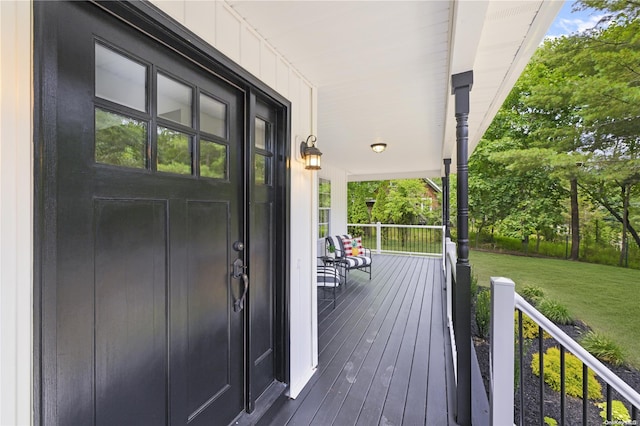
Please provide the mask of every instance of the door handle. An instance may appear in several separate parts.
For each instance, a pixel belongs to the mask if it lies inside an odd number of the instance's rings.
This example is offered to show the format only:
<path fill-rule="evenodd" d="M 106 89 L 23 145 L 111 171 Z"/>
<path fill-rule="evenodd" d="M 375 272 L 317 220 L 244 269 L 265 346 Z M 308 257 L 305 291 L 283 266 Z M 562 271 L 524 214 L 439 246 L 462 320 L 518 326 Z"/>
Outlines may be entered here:
<path fill-rule="evenodd" d="M 239 312 L 244 309 L 244 303 L 248 289 L 249 285 L 249 280 L 248 276 L 244 271 L 245 267 L 241 259 L 236 259 L 233 264 L 233 273 L 232 277 L 235 279 L 241 279 L 243 283 L 243 291 L 240 297 L 236 299 L 234 298 L 233 306 L 234 312 Z"/>

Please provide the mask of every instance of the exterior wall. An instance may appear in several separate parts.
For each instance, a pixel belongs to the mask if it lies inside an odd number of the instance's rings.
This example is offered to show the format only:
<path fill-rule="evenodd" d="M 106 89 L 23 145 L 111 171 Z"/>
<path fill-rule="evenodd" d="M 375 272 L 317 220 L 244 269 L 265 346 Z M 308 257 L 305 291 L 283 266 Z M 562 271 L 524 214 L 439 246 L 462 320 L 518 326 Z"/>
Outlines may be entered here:
<path fill-rule="evenodd" d="M 31 4 L 27 2 L 0 1 L 0 425 L 31 425 L 32 365 L 33 288 L 32 279 L 33 234 L 32 230 L 33 208 L 32 97 L 32 31 Z"/>
<path fill-rule="evenodd" d="M 152 0 L 154 4 L 170 16 L 284 96 L 291 102 L 291 159 L 291 214 L 289 247 L 291 255 L 290 323 L 291 346 L 290 361 L 290 397 L 296 397 L 313 373 L 317 363 L 317 324 L 315 280 L 316 250 L 317 230 L 315 224 L 317 220 L 317 180 L 315 173 L 307 171 L 298 159 L 300 142 L 316 132 L 315 123 L 317 101 L 314 87 L 307 81 L 233 10 L 225 1 L 208 2 Z"/>

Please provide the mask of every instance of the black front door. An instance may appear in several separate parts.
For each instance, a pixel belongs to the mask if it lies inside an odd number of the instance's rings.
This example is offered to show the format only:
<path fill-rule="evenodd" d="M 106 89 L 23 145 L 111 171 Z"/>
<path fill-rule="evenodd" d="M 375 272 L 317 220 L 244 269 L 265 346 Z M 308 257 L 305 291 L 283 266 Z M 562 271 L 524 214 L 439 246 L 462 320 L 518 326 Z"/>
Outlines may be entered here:
<path fill-rule="evenodd" d="M 50 157 L 45 158 L 54 184 L 48 183 L 44 200 L 52 209 L 45 217 L 46 235 L 55 241 L 43 264 L 53 274 L 43 274 L 42 331 L 42 415 L 44 422 L 64 425 L 229 424 L 274 380 L 275 372 L 273 233 L 274 219 L 272 144 L 256 149 L 249 144 L 246 93 L 100 10 L 97 6 L 70 2 L 47 5 L 45 32 L 57 33 L 50 43 L 56 54 L 44 60 L 45 74 L 53 77 L 54 98 L 44 100 L 43 121 L 52 121 Z M 247 281 L 246 271 L 257 284 L 252 310 L 242 309 Z M 263 167 L 267 168 L 256 174 L 258 181 L 245 179 L 249 167 Z M 248 346 L 256 349 L 255 358 L 248 360 Z M 249 161 L 254 156 L 270 161 Z M 247 380 L 255 374 L 260 380 Z"/>

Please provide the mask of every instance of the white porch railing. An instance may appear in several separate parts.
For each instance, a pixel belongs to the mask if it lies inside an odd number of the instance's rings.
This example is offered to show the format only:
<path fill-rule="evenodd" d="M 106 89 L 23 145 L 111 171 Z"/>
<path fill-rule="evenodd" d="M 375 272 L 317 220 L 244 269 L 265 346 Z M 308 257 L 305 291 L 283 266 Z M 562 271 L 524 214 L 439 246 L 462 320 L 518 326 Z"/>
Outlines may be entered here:
<path fill-rule="evenodd" d="M 632 388 L 537 310 L 515 292 L 515 286 L 512 280 L 505 278 L 491 278 L 491 285 L 491 357 L 490 362 L 491 368 L 490 401 L 491 425 L 502 425 L 513 424 L 514 388 L 514 310 L 518 310 L 526 314 L 539 325 L 541 335 L 543 330 L 553 337 L 561 346 L 561 353 L 566 349 L 583 362 L 583 376 L 588 367 L 607 384 L 607 421 L 611 423 L 611 396 L 610 387 L 616 390 L 631 406 L 631 411 L 632 424 L 637 424 L 637 411 L 640 406 L 640 394 Z M 583 424 L 586 420 L 584 413 L 587 404 L 583 404 Z M 521 405 L 521 413 L 525 409 Z M 520 371 L 524 370 L 521 364 Z M 522 414 L 520 424 L 523 419 Z"/>
<path fill-rule="evenodd" d="M 382 224 L 378 222 L 374 224 L 348 224 L 348 233 L 352 235 L 363 236 L 363 244 L 368 248 L 377 253 L 381 253 L 443 257 L 443 262 L 445 226 L 408 225 Z"/>

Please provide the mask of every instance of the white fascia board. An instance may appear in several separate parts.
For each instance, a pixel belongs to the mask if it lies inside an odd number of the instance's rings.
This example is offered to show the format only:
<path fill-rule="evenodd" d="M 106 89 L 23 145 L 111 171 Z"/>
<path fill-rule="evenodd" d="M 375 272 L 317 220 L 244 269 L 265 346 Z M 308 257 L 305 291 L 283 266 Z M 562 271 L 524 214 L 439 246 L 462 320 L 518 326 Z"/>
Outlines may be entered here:
<path fill-rule="evenodd" d="M 528 29 L 523 39 L 513 50 L 513 58 L 499 86 L 494 89 L 494 95 L 490 104 L 485 106 L 483 111 L 470 111 L 469 122 L 469 154 L 470 156 L 497 112 L 542 40 L 563 4 L 564 0 L 530 0 L 530 2 L 539 4 L 529 16 L 519 16 L 520 24 Z M 482 32 L 492 30 L 484 26 L 491 6 L 515 5 L 519 3 L 499 0 L 481 1 L 462 0 L 455 3 L 452 33 L 450 45 L 451 53 L 451 75 L 470 70 L 474 70 L 474 82 L 476 86 L 483 84 L 482 76 L 477 74 L 475 66 L 479 53 L 486 47 L 481 44 Z M 455 173 L 457 160 L 456 149 L 456 123 L 454 109 L 454 99 L 449 82 L 446 108 L 447 112 L 443 139 L 442 158 L 451 158 L 451 173 Z M 474 26 L 469 21 L 469 17 L 474 15 L 477 22 Z M 475 46 L 476 52 L 469 52 L 469 46 Z M 470 55 L 466 60 L 459 55 L 463 54 Z M 440 174 L 444 175 L 444 165 L 442 165 Z M 473 87 L 470 94 L 473 105 Z M 486 6 L 483 13 L 481 5 Z M 480 34 L 476 31 L 481 28 Z"/>
<path fill-rule="evenodd" d="M 450 56 L 449 71 L 449 82 L 446 88 L 446 119 L 443 133 L 442 158 L 452 158 L 452 171 L 455 170 L 455 137 L 454 98 L 451 94 L 451 82 L 450 77 L 455 74 L 465 72 L 473 69 L 489 5 L 489 1 L 469 1 L 455 0 L 452 10 L 449 44 Z M 444 164 L 438 174 L 444 176 Z"/>

